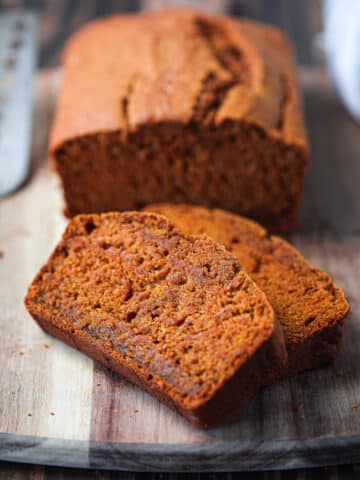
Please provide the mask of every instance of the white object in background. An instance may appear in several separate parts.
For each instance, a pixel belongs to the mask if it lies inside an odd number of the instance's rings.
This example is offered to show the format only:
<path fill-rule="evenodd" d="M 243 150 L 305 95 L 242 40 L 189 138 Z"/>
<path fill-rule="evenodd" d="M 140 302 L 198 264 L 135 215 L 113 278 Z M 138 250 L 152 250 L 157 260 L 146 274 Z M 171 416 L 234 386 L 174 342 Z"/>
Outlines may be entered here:
<path fill-rule="evenodd" d="M 348 109 L 356 119 L 360 121 L 360 0 L 324 0 L 324 45 L 329 71 L 338 93 Z"/>

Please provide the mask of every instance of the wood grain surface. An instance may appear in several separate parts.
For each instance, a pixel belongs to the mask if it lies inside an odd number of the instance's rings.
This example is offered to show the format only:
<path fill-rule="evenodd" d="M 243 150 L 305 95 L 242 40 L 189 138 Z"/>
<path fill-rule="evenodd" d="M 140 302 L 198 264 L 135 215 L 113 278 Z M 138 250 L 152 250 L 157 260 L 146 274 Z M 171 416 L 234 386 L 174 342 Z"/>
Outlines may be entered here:
<path fill-rule="evenodd" d="M 26 312 L 22 302 L 27 286 L 58 240 L 66 222 L 62 214 L 62 200 L 57 178 L 46 154 L 47 139 L 60 75 L 49 71 L 41 74 L 37 82 L 37 101 L 31 173 L 27 182 L 19 192 L 0 202 L 0 332 L 0 459 L 54 465 L 151 471 L 214 471 L 282 469 L 360 461 L 360 296 L 358 287 L 360 278 L 360 195 L 359 191 L 360 165 L 360 127 L 349 118 L 334 96 L 323 73 L 305 71 L 302 76 L 307 118 L 313 153 L 313 162 L 307 176 L 299 230 L 289 238 L 307 258 L 331 274 L 348 296 L 352 311 L 347 321 L 344 346 L 334 366 L 299 375 L 260 392 L 228 423 L 212 430 L 200 431 L 145 393 L 109 372 L 81 354 L 43 333 Z"/>
<path fill-rule="evenodd" d="M 85 23 L 100 17 L 116 13 L 137 11 L 141 9 L 153 9 L 166 7 L 183 3 L 191 4 L 199 8 L 214 12 L 225 12 L 234 16 L 246 16 L 253 19 L 274 24 L 284 29 L 292 40 L 298 61 L 302 65 L 315 65 L 323 58 L 320 50 L 317 45 L 316 38 L 321 29 L 322 17 L 322 0 L 176 0 L 45 0 L 0 0 L 0 13 L 2 9 L 22 7 L 36 10 L 40 16 L 39 48 L 40 46 L 39 63 L 41 68 L 58 65 L 64 43 L 70 35 Z"/>

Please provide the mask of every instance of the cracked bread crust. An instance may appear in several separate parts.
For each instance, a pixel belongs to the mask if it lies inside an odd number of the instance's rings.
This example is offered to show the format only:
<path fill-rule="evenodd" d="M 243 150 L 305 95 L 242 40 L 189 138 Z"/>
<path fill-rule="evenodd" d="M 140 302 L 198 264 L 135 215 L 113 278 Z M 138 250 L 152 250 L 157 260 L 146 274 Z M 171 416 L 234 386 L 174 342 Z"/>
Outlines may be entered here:
<path fill-rule="evenodd" d="M 133 15 L 118 15 L 91 23 L 80 30 L 68 43 L 63 59 L 65 78 L 51 144 L 52 149 L 57 148 L 59 144 L 75 136 L 109 130 L 133 130 L 144 124 L 170 121 L 187 123 L 197 117 L 202 121 L 205 116 L 196 113 L 199 102 L 203 101 L 205 109 L 212 109 L 211 123 L 220 123 L 226 120 L 243 120 L 271 130 L 271 134 L 305 146 L 306 142 L 290 49 L 285 35 L 275 28 L 246 20 L 235 21 L 225 17 L 217 17 L 203 14 L 190 9 L 174 9 L 165 11 Z M 217 97 L 215 102 L 210 99 L 200 99 L 212 95 Z M 224 90 L 224 98 L 217 94 Z"/>
<path fill-rule="evenodd" d="M 262 385 L 265 376 L 270 382 L 286 358 L 284 339 L 271 307 L 263 293 L 245 273 L 241 271 L 236 258 L 223 247 L 206 236 L 186 237 L 162 216 L 148 213 L 129 212 L 98 215 L 81 215 L 72 220 L 47 264 L 42 268 L 30 287 L 25 302 L 27 309 L 44 329 L 114 370 L 151 393 L 195 424 L 204 427 L 217 423 L 236 409 Z"/>
<path fill-rule="evenodd" d="M 190 9 L 175 9 L 161 12 L 116 16 L 89 24 L 72 37 L 64 53 L 65 76 L 59 99 L 51 140 L 51 147 L 63 184 L 69 215 L 86 212 L 131 209 L 152 202 L 185 202 L 221 207 L 258 218 L 275 230 L 288 230 L 295 224 L 303 177 L 308 161 L 308 152 L 291 52 L 286 37 L 276 29 L 251 22 L 207 15 Z"/>
<path fill-rule="evenodd" d="M 327 274 L 309 264 L 296 249 L 283 239 L 269 234 L 264 228 L 252 221 L 217 209 L 211 210 L 203 208 L 184 205 L 153 205 L 146 209 L 165 215 L 181 230 L 186 234 L 205 234 L 222 244 L 237 257 L 241 266 L 266 294 L 283 329 L 288 353 L 288 361 L 286 367 L 281 370 L 282 377 L 304 370 L 321 366 L 333 361 L 341 345 L 345 318 L 349 311 L 349 306 L 342 290 L 338 288 Z"/>

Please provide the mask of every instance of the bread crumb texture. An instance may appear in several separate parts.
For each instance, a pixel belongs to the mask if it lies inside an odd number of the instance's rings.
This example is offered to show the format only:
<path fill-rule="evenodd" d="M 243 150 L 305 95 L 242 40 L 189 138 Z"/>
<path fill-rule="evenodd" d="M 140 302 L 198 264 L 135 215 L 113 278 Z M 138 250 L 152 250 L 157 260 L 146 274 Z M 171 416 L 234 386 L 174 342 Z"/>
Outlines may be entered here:
<path fill-rule="evenodd" d="M 241 271 L 236 257 L 226 251 L 224 247 L 205 236 L 186 237 L 163 216 L 152 213 L 127 212 L 96 215 L 80 215 L 71 221 L 54 253 L 32 283 L 25 301 L 28 309 L 33 316 L 69 332 L 72 337 L 90 336 L 100 348 L 117 361 L 133 371 L 148 384 L 153 385 L 187 407 L 200 404 L 210 397 L 272 336 L 274 329 L 274 313 L 265 296 L 245 273 Z"/>
<path fill-rule="evenodd" d="M 349 311 L 349 306 L 342 290 L 338 288 L 327 274 L 307 262 L 296 249 L 283 239 L 270 235 L 268 231 L 258 224 L 245 218 L 217 209 L 210 210 L 205 208 L 183 205 L 150 205 L 147 209 L 167 216 L 184 234 L 205 234 L 224 245 L 227 250 L 235 254 L 241 266 L 265 293 L 283 327 L 288 353 L 297 355 L 295 368 L 301 369 L 302 365 L 311 366 L 311 362 L 319 362 L 334 357 L 340 345 L 344 320 Z M 306 352 L 305 358 L 299 358 L 297 354 L 306 341 L 312 349 Z"/>

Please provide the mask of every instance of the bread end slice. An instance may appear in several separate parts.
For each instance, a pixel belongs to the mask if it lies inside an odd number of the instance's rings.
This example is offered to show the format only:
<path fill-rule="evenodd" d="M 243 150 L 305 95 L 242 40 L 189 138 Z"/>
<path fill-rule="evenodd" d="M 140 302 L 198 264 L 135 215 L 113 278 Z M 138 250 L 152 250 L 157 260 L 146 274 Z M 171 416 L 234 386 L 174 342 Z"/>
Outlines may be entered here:
<path fill-rule="evenodd" d="M 187 205 L 158 204 L 147 207 L 147 211 L 154 211 L 165 215 L 180 229 L 186 234 L 195 234 L 204 233 L 222 244 L 237 257 L 241 266 L 265 293 L 280 322 L 284 332 L 288 354 L 288 363 L 279 373 L 279 378 L 305 370 L 326 365 L 334 360 L 341 346 L 345 318 L 349 312 L 349 305 L 343 292 L 327 274 L 312 265 L 290 244 L 277 236 L 270 235 L 266 229 L 252 220 L 218 209 L 211 209 Z"/>

